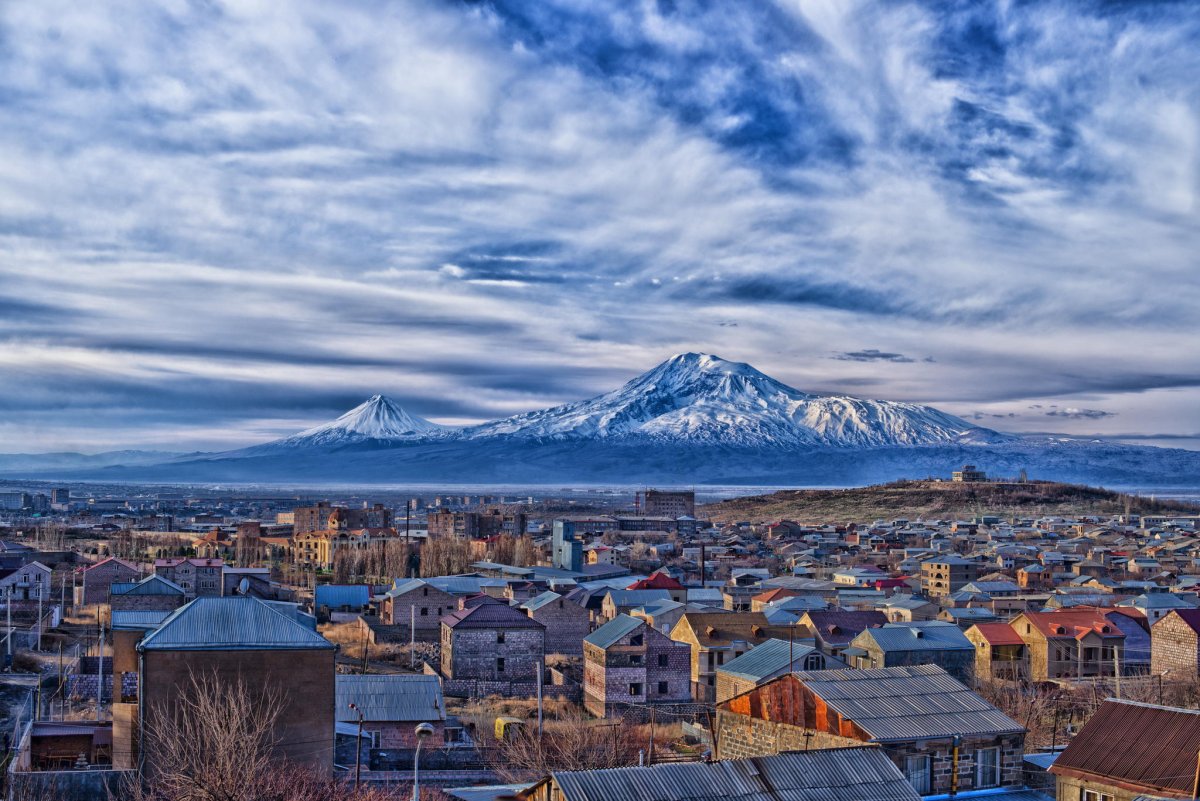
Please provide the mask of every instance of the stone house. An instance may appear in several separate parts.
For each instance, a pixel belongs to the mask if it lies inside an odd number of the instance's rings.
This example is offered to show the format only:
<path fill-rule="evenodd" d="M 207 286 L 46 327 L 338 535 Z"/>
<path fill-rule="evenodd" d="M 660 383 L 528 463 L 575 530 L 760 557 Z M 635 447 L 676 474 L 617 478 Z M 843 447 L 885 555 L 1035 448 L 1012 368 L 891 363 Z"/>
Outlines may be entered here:
<path fill-rule="evenodd" d="M 975 677 L 982 680 L 1023 680 L 1028 678 L 1028 656 L 1024 640 L 1006 623 L 979 623 L 972 626 L 965 632 L 965 636 L 972 644 L 975 649 Z"/>
<path fill-rule="evenodd" d="M 925 621 L 914 623 L 890 623 L 878 628 L 869 628 L 860 633 L 843 653 L 850 666 L 862 669 L 922 665 L 939 665 L 955 679 L 969 685 L 974 677 L 975 648 L 956 624 L 940 621 Z"/>
<path fill-rule="evenodd" d="M 461 600 L 464 607 L 441 617 L 441 651 L 440 672 L 444 681 L 443 690 L 447 695 L 479 697 L 495 694 L 530 697 L 536 695 L 539 676 L 544 670 L 546 626 L 517 609 L 484 595 Z"/>
<path fill-rule="evenodd" d="M 921 576 L 923 592 L 930 598 L 938 598 L 958 591 L 978 578 L 979 563 L 953 555 L 935 557 L 921 563 Z"/>
<path fill-rule="evenodd" d="M 853 787 L 854 798 L 870 801 L 919 801 L 919 797 L 880 748 L 861 747 L 789 753 L 727 762 L 690 762 L 580 771 L 556 771 L 518 794 L 520 801 L 633 801 L 678 801 L 681 797 L 693 801 L 728 801 L 732 799 L 752 799 L 756 801 L 844 801 Z"/>
<path fill-rule="evenodd" d="M 888 621 L 882 612 L 870 610 L 858 611 L 849 611 L 835 608 L 808 612 L 800 618 L 800 623 L 811 631 L 817 645 L 824 653 L 840 659 L 843 650 L 849 646 L 851 641 L 867 628 L 884 626 Z"/>
<path fill-rule="evenodd" d="M 1056 779 L 1056 801 L 1133 801 L 1137 798 L 1191 799 L 1195 797 L 1197 754 L 1200 750 L 1200 711 L 1154 705 L 1108 698 L 1076 735 L 1050 768 Z"/>
<path fill-rule="evenodd" d="M 718 704 L 713 736 L 717 759 L 730 759 L 813 748 L 834 748 L 878 744 L 921 796 L 1023 786 L 1024 727 L 954 679 L 936 665 L 865 670 L 833 670 L 792 673 Z M 956 782 L 952 777 L 957 763 Z"/>
<path fill-rule="evenodd" d="M 115 557 L 110 557 L 80 570 L 81 586 L 75 587 L 75 604 L 85 606 L 108 603 L 111 585 L 115 582 L 134 582 L 141 578 L 140 570 L 134 564 Z"/>
<path fill-rule="evenodd" d="M 337 674 L 335 682 L 335 698 L 336 722 L 350 730 L 355 730 L 362 714 L 364 739 L 370 738 L 370 749 L 399 749 L 416 748 L 415 726 L 427 722 L 435 729 L 425 742 L 425 747 L 439 748 L 446 744 L 446 710 L 439 679 L 434 675 L 415 675 L 401 674 L 379 675 Z"/>
<path fill-rule="evenodd" d="M 1019 614 L 1008 624 L 1025 644 L 1029 662 L 1028 673 L 1030 681 L 1047 681 L 1060 678 L 1082 678 L 1112 676 L 1122 660 L 1125 641 L 1125 633 L 1096 608 L 1073 608 L 1047 612 L 1032 612 Z"/>
<path fill-rule="evenodd" d="M 547 591 L 523 603 L 519 607 L 532 619 L 543 624 L 546 628 L 545 650 L 547 654 L 560 654 L 579 656 L 583 654 L 583 640 L 591 631 L 591 616 L 585 608 L 555 592 Z"/>
<path fill-rule="evenodd" d="M 670 591 L 665 589 L 627 589 L 623 590 L 611 590 L 606 593 L 603 600 L 601 609 L 604 620 L 611 620 L 621 614 L 627 614 L 634 609 L 661 602 L 673 600 Z"/>
<path fill-rule="evenodd" d="M 179 558 L 155 559 L 154 568 L 155 574 L 165 578 L 183 589 L 188 598 L 220 596 L 223 590 L 223 575 L 224 561 L 219 559 Z"/>
<path fill-rule="evenodd" d="M 718 703 L 748 691 L 768 681 L 790 672 L 847 668 L 844 663 L 823 653 L 812 644 L 812 640 L 794 641 L 771 639 L 717 669 L 716 699 Z"/>
<path fill-rule="evenodd" d="M 30 561 L 16 568 L 0 570 L 0 596 L 17 600 L 50 600 L 52 572 L 50 568 L 38 561 Z"/>
<path fill-rule="evenodd" d="M 692 700 L 690 681 L 690 663 L 691 651 L 687 644 L 676 642 L 659 632 L 642 620 L 626 615 L 619 615 L 583 639 L 584 671 L 584 705 L 588 712 L 598 717 L 634 716 L 639 719 L 645 717 L 645 708 L 649 706 L 688 702 Z"/>
<path fill-rule="evenodd" d="M 1175 681 L 1200 678 L 1200 609 L 1174 609 L 1151 626 L 1151 674 L 1160 675 L 1169 671 Z"/>
<path fill-rule="evenodd" d="M 458 609 L 458 598 L 422 579 L 412 579 L 405 581 L 400 581 L 384 595 L 380 605 L 381 622 L 387 625 L 404 627 L 405 631 L 414 624 L 416 640 L 435 642 L 440 639 L 442 616 Z"/>
<path fill-rule="evenodd" d="M 138 672 L 136 687 L 125 694 L 125 703 L 113 703 L 113 767 L 142 767 L 152 775 L 156 766 L 155 739 L 139 736 L 140 722 L 160 713 L 175 714 L 180 700 L 195 690 L 194 681 L 212 677 L 221 682 L 242 682 L 253 698 L 268 692 L 279 697 L 280 709 L 271 732 L 276 757 L 328 774 L 333 768 L 335 646 L 308 627 L 255 598 L 237 597 L 201 597 L 176 610 L 136 644 Z"/>
<path fill-rule="evenodd" d="M 671 632 L 671 639 L 688 644 L 691 648 L 691 678 L 693 699 L 712 702 L 716 697 L 716 672 L 718 668 L 774 637 L 781 639 L 805 639 L 812 635 L 802 626 L 770 625 L 763 613 L 745 612 L 687 612 Z"/>
<path fill-rule="evenodd" d="M 187 600 L 185 590 L 178 585 L 159 575 L 155 574 L 136 582 L 111 584 L 110 591 L 109 606 L 112 611 L 171 611 L 183 605 Z"/>

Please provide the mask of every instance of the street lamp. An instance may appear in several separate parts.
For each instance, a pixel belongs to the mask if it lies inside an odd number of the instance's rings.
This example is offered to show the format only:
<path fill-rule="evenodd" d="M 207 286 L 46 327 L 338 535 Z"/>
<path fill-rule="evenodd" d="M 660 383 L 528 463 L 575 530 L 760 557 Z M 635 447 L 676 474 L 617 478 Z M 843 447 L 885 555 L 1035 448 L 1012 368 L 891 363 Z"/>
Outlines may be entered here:
<path fill-rule="evenodd" d="M 348 707 L 358 714 L 358 730 L 356 742 L 355 784 L 356 791 L 360 784 L 361 760 L 361 746 L 364 718 L 364 713 L 355 703 L 351 702 Z"/>
<path fill-rule="evenodd" d="M 417 737 L 417 746 L 414 755 L 414 780 L 412 801 L 419 801 L 419 757 L 422 744 L 435 730 L 433 726 L 427 722 L 419 723 L 415 728 L 415 733 Z"/>

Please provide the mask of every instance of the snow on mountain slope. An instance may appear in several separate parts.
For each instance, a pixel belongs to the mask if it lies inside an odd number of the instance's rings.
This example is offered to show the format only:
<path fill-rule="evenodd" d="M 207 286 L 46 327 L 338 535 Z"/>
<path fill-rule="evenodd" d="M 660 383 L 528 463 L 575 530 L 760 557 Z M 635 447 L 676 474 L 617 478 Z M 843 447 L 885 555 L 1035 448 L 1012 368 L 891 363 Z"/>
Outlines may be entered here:
<path fill-rule="evenodd" d="M 463 430 L 462 436 L 472 439 L 502 437 L 547 440 L 636 437 L 702 444 L 765 447 L 788 446 L 831 447 L 862 447 L 992 441 L 1008 437 L 923 405 L 808 394 L 788 386 L 743 363 L 731 362 L 712 355 L 689 353 L 675 356 L 618 389 L 588 400 L 521 415 Z"/>
<path fill-rule="evenodd" d="M 275 446 L 295 447 L 314 446 L 333 446 L 361 443 L 367 441 L 382 441 L 409 440 L 445 434 L 450 429 L 409 413 L 393 401 L 381 395 L 376 395 L 331 422 L 311 428 L 271 444 Z"/>

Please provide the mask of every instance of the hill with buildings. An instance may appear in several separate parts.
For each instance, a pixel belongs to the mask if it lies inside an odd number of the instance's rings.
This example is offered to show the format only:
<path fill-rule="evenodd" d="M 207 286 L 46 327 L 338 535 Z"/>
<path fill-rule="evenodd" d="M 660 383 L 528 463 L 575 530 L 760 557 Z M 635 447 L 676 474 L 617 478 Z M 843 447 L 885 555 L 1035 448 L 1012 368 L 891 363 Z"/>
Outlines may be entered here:
<path fill-rule="evenodd" d="M 780 491 L 764 495 L 741 497 L 703 506 L 700 514 L 715 521 L 726 522 L 747 520 L 757 522 L 785 519 L 803 522 L 896 520 L 900 518 L 934 520 L 993 515 L 1004 517 L 1154 514 L 1200 515 L 1200 504 L 1169 500 L 1160 500 L 1091 486 L 1044 481 L 1012 482 L 960 482 L 929 480 L 903 480 L 885 484 L 846 489 L 804 489 Z"/>

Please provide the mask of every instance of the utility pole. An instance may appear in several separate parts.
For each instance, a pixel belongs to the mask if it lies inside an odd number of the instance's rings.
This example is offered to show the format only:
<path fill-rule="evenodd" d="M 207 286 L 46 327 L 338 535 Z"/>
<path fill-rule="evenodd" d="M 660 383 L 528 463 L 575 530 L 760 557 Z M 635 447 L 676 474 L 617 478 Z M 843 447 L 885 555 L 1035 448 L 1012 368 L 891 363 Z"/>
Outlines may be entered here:
<path fill-rule="evenodd" d="M 65 695 L 63 683 L 64 682 L 63 671 L 63 643 L 61 638 L 59 642 L 58 687 L 58 691 L 60 698 L 60 720 L 65 720 Z"/>
<path fill-rule="evenodd" d="M 36 650 L 40 652 L 41 648 L 43 621 L 43 595 L 44 595 L 40 581 L 37 588 L 38 596 L 38 610 L 37 633 L 37 639 Z"/>
<path fill-rule="evenodd" d="M 355 790 L 357 791 L 360 786 L 361 764 L 361 748 L 364 718 L 364 712 L 354 703 L 350 703 L 348 707 L 357 713 L 359 718 L 356 745 L 355 778 Z"/>
<path fill-rule="evenodd" d="M 410 669 L 415 670 L 415 663 L 416 659 L 415 650 L 415 604 L 410 606 Z"/>
<path fill-rule="evenodd" d="M 12 594 L 10 586 L 6 592 L 6 604 L 7 628 L 6 639 L 7 643 L 6 660 L 6 670 L 12 670 L 12 629 L 11 606 Z"/>
<path fill-rule="evenodd" d="M 97 645 L 98 662 L 97 665 L 97 714 L 96 719 L 98 723 L 102 721 L 103 668 L 104 623 L 102 618 L 100 618 L 99 625 L 99 635 Z"/>

